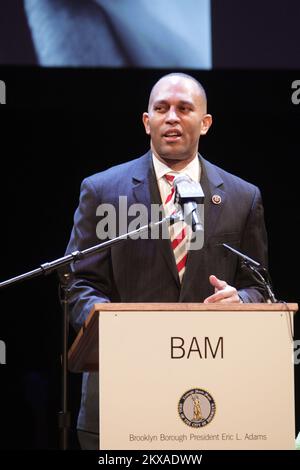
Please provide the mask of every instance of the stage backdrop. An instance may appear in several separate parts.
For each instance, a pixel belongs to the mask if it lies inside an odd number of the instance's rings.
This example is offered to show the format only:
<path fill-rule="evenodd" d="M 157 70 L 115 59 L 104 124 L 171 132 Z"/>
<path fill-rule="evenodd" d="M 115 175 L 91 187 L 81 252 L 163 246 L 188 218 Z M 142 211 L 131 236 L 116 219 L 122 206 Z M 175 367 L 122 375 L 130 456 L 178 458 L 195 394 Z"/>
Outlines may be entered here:
<path fill-rule="evenodd" d="M 7 106 L 0 106 L 1 164 L 1 249 L 0 280 L 5 279 L 32 269 L 42 263 L 63 255 L 71 232 L 73 214 L 78 202 L 80 182 L 84 177 L 140 155 L 148 149 L 148 139 L 143 130 L 141 115 L 147 106 L 148 92 L 155 81 L 165 70 L 119 69 L 62 69 L 1 67 L 0 77 L 6 84 Z M 201 81 L 207 90 L 209 112 L 213 114 L 214 122 L 209 134 L 200 141 L 200 152 L 210 161 L 259 186 L 263 196 L 270 249 L 270 269 L 277 298 L 291 302 L 300 302 L 299 289 L 299 251 L 298 247 L 299 203 L 297 160 L 299 153 L 299 129 L 300 107 L 292 96 L 292 83 L 300 77 L 298 71 L 280 72 L 238 71 L 194 71 L 194 76 Z M 61 311 L 57 294 L 57 281 L 54 274 L 46 278 L 33 280 L 0 293 L 0 339 L 6 343 L 6 365 L 0 365 L 0 399 L 1 433 L 0 446 L 4 448 L 57 448 L 56 413 L 59 409 Z M 80 381 L 78 376 L 71 376 L 71 405 L 74 427 L 79 397 Z M 300 391 L 299 364 L 296 368 L 296 398 Z M 299 431 L 299 401 L 296 402 L 297 431 Z M 16 420 L 21 438 L 17 442 L 15 436 Z M 296 319 L 296 337 L 299 338 L 299 320 Z M 71 445 L 76 446 L 75 437 Z"/>

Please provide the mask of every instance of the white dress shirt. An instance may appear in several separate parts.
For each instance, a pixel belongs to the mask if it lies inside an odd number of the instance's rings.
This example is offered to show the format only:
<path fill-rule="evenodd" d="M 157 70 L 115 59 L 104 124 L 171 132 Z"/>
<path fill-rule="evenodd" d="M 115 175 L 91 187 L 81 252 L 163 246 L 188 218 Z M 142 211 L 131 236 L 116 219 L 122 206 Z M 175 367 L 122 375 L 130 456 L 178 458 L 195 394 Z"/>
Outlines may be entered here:
<path fill-rule="evenodd" d="M 200 182 L 201 172 L 201 168 L 199 159 L 197 153 L 194 158 L 186 167 L 179 171 L 175 171 L 170 168 L 162 162 L 152 153 L 153 164 L 158 184 L 162 202 L 164 203 L 170 191 L 170 186 L 164 177 L 166 174 L 170 174 L 176 176 L 180 174 L 186 175 L 196 182 Z"/>

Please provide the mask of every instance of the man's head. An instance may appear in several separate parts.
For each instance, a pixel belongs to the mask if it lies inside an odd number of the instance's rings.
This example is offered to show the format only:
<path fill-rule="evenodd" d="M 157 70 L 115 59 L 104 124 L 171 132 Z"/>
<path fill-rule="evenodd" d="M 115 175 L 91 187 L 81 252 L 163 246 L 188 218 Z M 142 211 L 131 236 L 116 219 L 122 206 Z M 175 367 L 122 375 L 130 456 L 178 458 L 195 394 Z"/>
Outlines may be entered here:
<path fill-rule="evenodd" d="M 154 86 L 150 94 L 148 109 L 143 115 L 143 121 L 145 128 L 147 134 L 151 136 L 151 148 L 155 155 L 161 160 L 167 163 L 183 161 L 187 163 L 192 160 L 198 150 L 199 137 L 206 134 L 212 122 L 212 116 L 207 114 L 206 103 L 206 95 L 202 86 L 197 80 L 190 76 L 182 73 L 171 73 L 161 78 Z"/>

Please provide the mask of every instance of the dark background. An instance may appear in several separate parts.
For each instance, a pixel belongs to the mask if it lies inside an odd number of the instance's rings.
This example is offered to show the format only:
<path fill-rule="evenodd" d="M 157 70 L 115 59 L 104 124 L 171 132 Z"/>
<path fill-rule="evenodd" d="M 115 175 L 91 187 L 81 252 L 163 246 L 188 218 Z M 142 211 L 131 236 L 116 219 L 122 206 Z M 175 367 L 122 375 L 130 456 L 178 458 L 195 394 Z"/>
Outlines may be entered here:
<path fill-rule="evenodd" d="M 141 122 L 141 114 L 146 109 L 148 93 L 152 85 L 164 72 L 157 70 L 74 70 L 8 67 L 0 69 L 0 78 L 6 82 L 8 105 L 0 107 L 1 151 L 1 182 L 0 186 L 1 220 L 0 242 L 1 252 L 0 279 L 3 280 L 30 270 L 63 254 L 69 238 L 73 214 L 78 202 L 80 181 L 86 176 L 115 164 L 134 158 L 147 150 L 149 144 Z M 300 107 L 291 103 L 291 82 L 299 77 L 298 72 L 224 71 L 192 72 L 204 85 L 208 93 L 209 111 L 213 114 L 214 123 L 208 135 L 200 141 L 200 151 L 209 160 L 259 186 L 263 195 L 270 247 L 270 269 L 277 298 L 292 302 L 300 302 L 298 267 L 299 188 L 297 166 L 299 154 L 299 129 Z M 56 275 L 44 277 L 2 290 L 0 294 L 0 339 L 5 341 L 7 346 L 7 364 L 0 366 L 0 378 L 1 448 L 58 448 L 58 435 L 56 425 L 56 414 L 60 407 L 60 359 L 61 310 L 58 300 Z M 80 377 L 72 373 L 70 397 L 74 426 L 80 392 Z M 297 432 L 300 426 L 299 413 L 299 364 L 296 368 L 296 396 Z M 299 320 L 296 315 L 296 338 L 299 338 Z M 76 447 L 75 432 L 71 446 Z"/>

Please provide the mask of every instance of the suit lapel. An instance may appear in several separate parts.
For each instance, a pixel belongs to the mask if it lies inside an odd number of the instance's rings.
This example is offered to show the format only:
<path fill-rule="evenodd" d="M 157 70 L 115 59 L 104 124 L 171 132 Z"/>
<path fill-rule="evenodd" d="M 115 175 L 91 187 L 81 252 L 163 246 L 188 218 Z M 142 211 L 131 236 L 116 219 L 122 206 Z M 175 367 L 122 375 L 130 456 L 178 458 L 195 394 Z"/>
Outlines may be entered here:
<path fill-rule="evenodd" d="M 147 207 L 149 222 L 151 217 L 151 203 L 161 205 L 162 203 L 154 169 L 150 150 L 140 161 L 140 164 L 136 166 L 132 179 L 132 189 L 135 202 L 143 204 Z M 161 239 L 157 245 L 168 267 L 172 273 L 179 288 L 180 288 L 180 283 L 177 269 L 174 255 L 170 241 L 170 239 Z"/>
<path fill-rule="evenodd" d="M 215 233 L 218 221 L 223 209 L 226 199 L 226 194 L 223 189 L 223 181 L 215 166 L 210 163 L 201 157 L 200 158 L 202 171 L 201 178 L 201 184 L 205 195 L 204 208 L 204 215 L 205 219 L 204 221 L 205 243 L 209 240 L 210 236 Z M 220 197 L 220 203 L 216 203 L 215 195 Z"/>
<path fill-rule="evenodd" d="M 146 206 L 148 210 L 148 214 L 150 214 L 151 201 L 150 196 L 149 172 L 149 168 L 147 168 L 148 165 L 143 160 L 142 165 L 136 167 L 133 177 L 132 175 L 132 185 L 133 199 L 135 203 L 142 204 Z"/>

